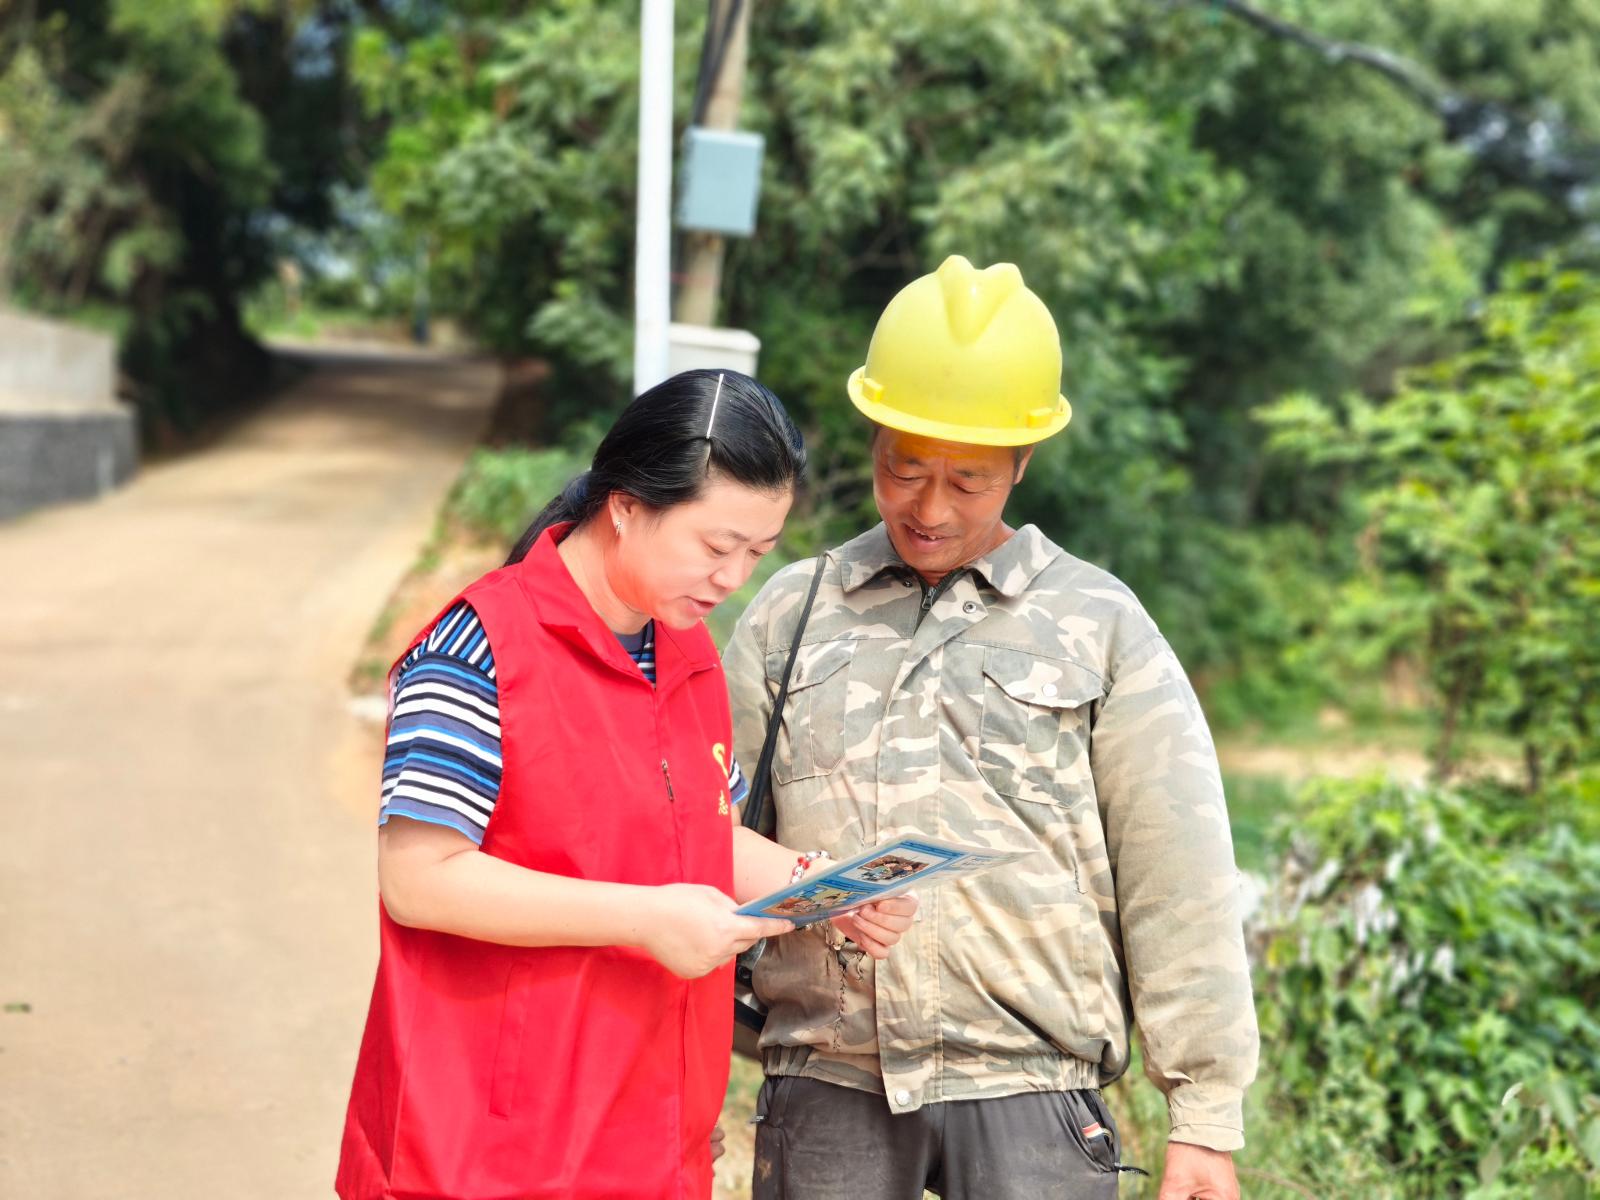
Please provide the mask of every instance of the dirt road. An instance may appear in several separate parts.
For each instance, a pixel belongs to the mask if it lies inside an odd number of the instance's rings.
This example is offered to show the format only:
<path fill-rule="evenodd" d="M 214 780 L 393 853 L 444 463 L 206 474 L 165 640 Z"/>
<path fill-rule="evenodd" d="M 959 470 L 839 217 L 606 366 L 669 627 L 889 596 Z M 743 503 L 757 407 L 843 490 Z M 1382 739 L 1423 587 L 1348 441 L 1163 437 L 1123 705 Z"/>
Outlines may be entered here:
<path fill-rule="evenodd" d="M 206 451 L 150 470 L 109 499 L 0 524 L 0 1195 L 12 1200 L 279 1200 L 330 1195 L 340 1124 L 376 952 L 372 819 L 377 769 L 372 735 L 349 714 L 343 681 L 370 623 L 427 533 L 437 505 L 486 421 L 497 377 L 488 364 L 416 358 L 325 359 L 321 370 Z"/>

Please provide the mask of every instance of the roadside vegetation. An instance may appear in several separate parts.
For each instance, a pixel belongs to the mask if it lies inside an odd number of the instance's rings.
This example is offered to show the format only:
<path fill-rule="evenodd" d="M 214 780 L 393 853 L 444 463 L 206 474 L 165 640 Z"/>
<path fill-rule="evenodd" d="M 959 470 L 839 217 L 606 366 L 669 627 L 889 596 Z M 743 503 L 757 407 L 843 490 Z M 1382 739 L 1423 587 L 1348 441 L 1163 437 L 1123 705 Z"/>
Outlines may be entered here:
<path fill-rule="evenodd" d="M 762 576 L 714 618 L 721 638 L 765 574 L 874 521 L 861 428 L 842 391 L 889 296 L 949 253 L 1017 263 L 1058 319 L 1074 422 L 1037 455 L 1012 513 L 1133 586 L 1193 673 L 1221 745 L 1246 888 L 1264 1047 L 1241 1174 L 1250 1197 L 1551 1199 L 1600 1195 L 1600 80 L 1600 2 L 1588 0 L 1290 0 L 1206 2 L 797 0 L 754 6 L 743 123 L 767 139 L 758 231 L 729 252 L 719 321 L 761 337 L 760 373 L 798 416 L 812 449 L 813 481 Z M 621 0 L 289 0 L 20 0 L 0 27 L 0 302 L 90 323 L 120 337 L 124 383 L 153 439 L 182 440 L 271 379 L 266 335 L 457 333 L 536 384 L 537 402 L 474 457 L 354 673 L 358 688 L 377 687 L 395 641 L 503 550 L 583 459 L 629 389 L 638 8 Z M 1131 1163 L 1158 1168 L 1165 1121 L 1155 1090 L 1132 1077 L 1115 1088 Z M 737 1195 L 754 1071 L 741 1064 L 730 1097 L 726 1194 Z M 678 127 L 688 121 L 703 6 L 679 3 Z"/>

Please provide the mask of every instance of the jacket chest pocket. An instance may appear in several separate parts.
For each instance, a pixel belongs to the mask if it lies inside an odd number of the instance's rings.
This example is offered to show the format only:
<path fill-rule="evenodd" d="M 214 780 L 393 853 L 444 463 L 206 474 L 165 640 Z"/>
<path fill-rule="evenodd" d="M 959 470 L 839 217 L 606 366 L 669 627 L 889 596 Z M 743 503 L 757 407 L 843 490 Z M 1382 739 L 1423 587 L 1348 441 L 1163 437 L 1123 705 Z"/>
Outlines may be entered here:
<path fill-rule="evenodd" d="M 1045 658 L 1012 649 L 988 648 L 984 657 L 983 710 L 979 744 L 979 766 L 987 782 L 1001 795 L 1040 804 L 1067 805 L 1088 789 L 1088 758 L 1092 705 L 1103 697 L 1102 682 L 1097 673 L 1064 660 Z"/>
<path fill-rule="evenodd" d="M 774 756 L 773 773 L 777 781 L 785 784 L 830 773 L 836 768 L 846 748 L 844 729 L 851 660 L 855 647 L 855 642 L 832 642 L 800 647 L 790 681 L 780 734 Z M 781 679 L 787 651 L 768 658 L 767 677 Z"/>

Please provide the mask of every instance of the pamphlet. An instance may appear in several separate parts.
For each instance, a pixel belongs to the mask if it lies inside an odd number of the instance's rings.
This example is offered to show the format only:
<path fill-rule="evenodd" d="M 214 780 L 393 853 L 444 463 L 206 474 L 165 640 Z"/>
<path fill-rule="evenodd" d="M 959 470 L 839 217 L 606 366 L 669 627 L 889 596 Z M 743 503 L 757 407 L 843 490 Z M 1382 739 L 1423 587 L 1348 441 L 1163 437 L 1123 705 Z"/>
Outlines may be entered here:
<path fill-rule="evenodd" d="M 994 850 L 922 838 L 902 837 L 882 844 L 831 867 L 826 873 L 814 872 L 801 881 L 738 908 L 739 914 L 785 919 L 802 926 L 839 916 L 858 907 L 952 878 L 970 875 L 1024 857 L 1026 853 Z"/>

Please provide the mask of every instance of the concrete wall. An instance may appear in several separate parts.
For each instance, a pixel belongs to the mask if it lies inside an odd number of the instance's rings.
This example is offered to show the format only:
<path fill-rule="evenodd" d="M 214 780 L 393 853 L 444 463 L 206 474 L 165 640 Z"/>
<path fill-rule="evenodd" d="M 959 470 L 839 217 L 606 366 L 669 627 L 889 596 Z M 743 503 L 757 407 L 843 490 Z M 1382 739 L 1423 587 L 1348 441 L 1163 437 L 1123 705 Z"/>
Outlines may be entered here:
<path fill-rule="evenodd" d="M 0 310 L 0 411 L 59 412 L 107 411 L 114 408 L 115 342 L 109 336 L 6 310 Z"/>
<path fill-rule="evenodd" d="M 74 416 L 28 415 L 0 411 L 0 521 L 44 505 L 96 497 L 127 481 L 137 467 L 136 423 L 131 411 L 114 411 Z"/>
<path fill-rule="evenodd" d="M 133 410 L 115 399 L 115 343 L 111 337 L 11 311 L 0 310 L 0 520 L 45 504 L 97 496 L 128 479 L 137 465 L 137 433 Z"/>

